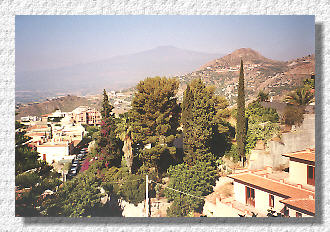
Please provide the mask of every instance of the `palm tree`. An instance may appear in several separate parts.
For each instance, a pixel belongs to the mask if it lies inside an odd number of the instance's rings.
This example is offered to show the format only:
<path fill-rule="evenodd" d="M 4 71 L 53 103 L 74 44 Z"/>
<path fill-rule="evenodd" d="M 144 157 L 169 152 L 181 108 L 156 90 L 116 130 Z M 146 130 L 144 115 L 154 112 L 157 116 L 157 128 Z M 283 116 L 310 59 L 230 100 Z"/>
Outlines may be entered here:
<path fill-rule="evenodd" d="M 257 97 L 257 101 L 262 102 L 270 100 L 269 99 L 269 93 L 265 93 L 267 92 L 260 91 Z"/>
<path fill-rule="evenodd" d="M 311 89 L 305 88 L 300 88 L 288 94 L 286 98 L 285 97 L 285 102 L 293 105 L 302 106 L 306 106 L 313 102 L 314 100 L 314 95 L 312 91 L 309 90 Z"/>
<path fill-rule="evenodd" d="M 128 169 L 131 174 L 133 162 L 132 141 L 133 143 L 132 136 L 132 128 L 130 125 L 130 121 L 127 113 L 120 115 L 120 119 L 119 123 L 117 123 L 116 133 L 117 135 L 124 143 L 122 150 L 124 152 L 124 156 Z"/>

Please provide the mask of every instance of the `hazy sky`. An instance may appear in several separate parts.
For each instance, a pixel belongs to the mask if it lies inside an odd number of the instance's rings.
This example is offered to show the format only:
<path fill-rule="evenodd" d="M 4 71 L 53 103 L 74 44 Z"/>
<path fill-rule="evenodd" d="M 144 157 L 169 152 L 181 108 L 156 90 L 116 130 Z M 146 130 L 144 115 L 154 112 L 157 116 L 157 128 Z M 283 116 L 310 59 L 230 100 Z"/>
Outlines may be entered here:
<path fill-rule="evenodd" d="M 185 49 L 213 53 L 229 53 L 238 48 L 247 47 L 257 50 L 266 57 L 279 60 L 287 60 L 315 53 L 315 39 L 314 16 L 16 16 L 16 71 L 47 69 L 105 59 L 113 56 L 133 53 L 154 48 L 160 46 L 169 45 Z"/>

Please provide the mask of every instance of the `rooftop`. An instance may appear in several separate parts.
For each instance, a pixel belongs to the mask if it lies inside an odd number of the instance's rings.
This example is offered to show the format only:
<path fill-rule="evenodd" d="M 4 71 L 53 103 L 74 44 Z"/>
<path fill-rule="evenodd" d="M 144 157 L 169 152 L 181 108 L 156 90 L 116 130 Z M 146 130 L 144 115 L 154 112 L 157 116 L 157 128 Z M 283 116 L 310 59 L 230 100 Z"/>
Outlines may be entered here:
<path fill-rule="evenodd" d="M 295 198 L 309 198 L 310 195 L 314 196 L 315 192 L 308 190 L 300 188 L 300 187 L 285 183 L 269 179 L 270 178 L 263 177 L 253 173 L 249 173 L 245 172 L 246 173 L 235 174 L 228 176 L 231 178 L 235 180 L 236 181 L 245 183 L 254 187 L 262 190 L 271 192 L 280 195 L 284 197 Z"/>
<path fill-rule="evenodd" d="M 292 153 L 284 154 L 283 155 L 283 156 L 291 158 L 296 158 L 294 159 L 302 160 L 306 161 L 315 162 L 315 148 L 310 148 L 312 149 L 307 149 L 300 151 Z"/>
<path fill-rule="evenodd" d="M 287 205 L 292 206 L 296 208 L 298 208 L 312 213 L 315 214 L 315 200 L 313 199 L 308 198 L 294 199 L 288 198 L 290 199 L 286 199 L 279 201 Z"/>
<path fill-rule="evenodd" d="M 36 146 L 39 147 L 68 147 L 69 144 L 66 142 L 64 143 L 46 143 Z"/>

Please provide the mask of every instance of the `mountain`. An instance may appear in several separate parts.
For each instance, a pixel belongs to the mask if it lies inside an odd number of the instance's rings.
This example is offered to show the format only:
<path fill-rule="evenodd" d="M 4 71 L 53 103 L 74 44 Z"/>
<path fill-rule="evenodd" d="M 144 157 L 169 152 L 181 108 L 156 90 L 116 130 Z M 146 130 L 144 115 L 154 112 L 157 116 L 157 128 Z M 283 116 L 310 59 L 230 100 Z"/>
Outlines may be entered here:
<path fill-rule="evenodd" d="M 202 64 L 221 56 L 220 54 L 213 54 L 191 51 L 178 48 L 171 46 L 162 46 L 153 49 L 133 54 L 113 57 L 108 59 L 89 63 L 54 69 L 20 72 L 16 72 L 16 91 L 20 93 L 18 98 L 16 98 L 17 102 L 32 100 L 31 96 L 36 95 L 36 100 L 40 100 L 40 96 L 48 95 L 49 97 L 59 95 L 56 93 L 67 93 L 79 95 L 83 95 L 87 93 L 98 93 L 104 88 L 116 90 L 133 86 L 139 81 L 151 76 L 168 76 L 181 75 L 196 69 Z"/>
<path fill-rule="evenodd" d="M 26 105 L 17 107 L 16 112 L 17 113 L 15 117 L 16 119 L 17 120 L 24 116 L 40 116 L 44 114 L 48 114 L 53 112 L 57 109 L 59 109 L 63 112 L 70 112 L 76 108 L 80 106 L 88 106 L 92 108 L 100 109 L 100 103 L 101 103 L 100 99 L 95 98 L 91 99 L 89 99 L 84 97 L 80 97 L 68 95 L 66 96 L 60 97 L 52 99 L 51 100 L 47 99 L 46 101 L 39 103 L 30 103 Z"/>
<path fill-rule="evenodd" d="M 270 93 L 273 98 L 280 100 L 284 94 L 300 85 L 303 80 L 310 77 L 313 71 L 315 72 L 315 55 L 310 55 L 290 61 L 283 62 L 270 59 L 263 56 L 256 51 L 250 48 L 242 48 L 236 50 L 230 54 L 214 60 L 207 63 L 195 71 L 178 77 L 181 83 L 180 90 L 181 93 L 185 88 L 186 84 L 195 78 L 201 78 L 207 85 L 215 85 L 217 94 L 223 95 L 227 97 L 231 104 L 235 104 L 236 101 L 240 62 L 242 58 L 244 64 L 245 86 L 247 100 L 250 100 L 256 97 L 258 93 L 262 90 Z"/>

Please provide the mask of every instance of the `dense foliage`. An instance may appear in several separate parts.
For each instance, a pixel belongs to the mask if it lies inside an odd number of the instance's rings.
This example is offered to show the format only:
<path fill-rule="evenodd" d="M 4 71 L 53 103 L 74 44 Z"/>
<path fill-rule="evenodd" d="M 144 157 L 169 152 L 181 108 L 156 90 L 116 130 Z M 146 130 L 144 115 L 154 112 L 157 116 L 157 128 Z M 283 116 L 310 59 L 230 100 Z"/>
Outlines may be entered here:
<path fill-rule="evenodd" d="M 248 120 L 248 126 L 246 140 L 246 144 L 245 148 L 247 152 L 254 148 L 258 140 L 262 140 L 266 141 L 270 139 L 275 135 L 279 133 L 280 129 L 278 124 L 279 122 L 279 117 L 275 109 L 268 108 L 264 107 L 258 102 L 254 102 L 248 105 L 246 112 L 246 117 Z"/>
<path fill-rule="evenodd" d="M 170 178 L 169 184 L 165 191 L 165 195 L 168 199 L 173 202 L 171 206 L 167 211 L 167 215 L 172 217 L 179 216 L 186 216 L 195 211 L 201 212 L 204 204 L 203 196 L 210 194 L 213 190 L 213 186 L 215 186 L 217 176 L 217 172 L 215 167 L 209 162 L 201 162 L 197 161 L 194 166 L 190 166 L 187 164 L 183 163 L 175 166 L 171 166 L 168 170 L 168 174 Z M 193 195 L 194 196 L 187 195 L 171 189 L 175 189 L 185 193 Z"/>
<path fill-rule="evenodd" d="M 289 93 L 285 99 L 286 102 L 293 105 L 304 106 L 308 105 L 313 102 L 314 97 L 314 93 L 308 88 L 301 87 L 290 93 Z"/>
<path fill-rule="evenodd" d="M 132 128 L 131 121 L 127 112 L 125 113 L 120 115 L 120 116 L 117 123 L 116 132 L 117 137 L 121 139 L 123 142 L 123 146 L 122 150 L 124 154 L 125 164 L 128 168 L 128 169 L 131 174 L 133 167 L 133 160 L 134 160 L 132 144 L 133 143 L 132 136 Z"/>
<path fill-rule="evenodd" d="M 156 168 L 157 171 L 165 171 L 173 158 L 175 158 L 176 150 L 173 144 L 175 138 L 177 134 L 177 129 L 179 125 L 180 108 L 177 103 L 176 95 L 179 83 L 176 79 L 168 79 L 164 77 L 156 77 L 154 78 L 147 78 L 143 81 L 140 81 L 136 88 L 137 90 L 132 101 L 132 109 L 130 112 L 130 116 L 132 124 L 132 135 L 134 148 L 145 165 Z"/>
<path fill-rule="evenodd" d="M 24 172 L 31 169 L 41 167 L 41 163 L 38 159 L 40 158 L 39 154 L 25 143 L 31 139 L 25 135 L 25 133 L 23 129 L 24 125 L 23 125 L 17 121 L 15 123 L 16 134 L 15 132 L 15 171 L 16 175 Z"/>
<path fill-rule="evenodd" d="M 146 174 L 143 170 L 143 166 L 136 174 L 129 173 L 128 169 L 124 166 L 120 168 L 114 168 L 114 167 L 110 169 L 105 173 L 103 185 L 104 189 L 114 194 L 118 197 L 120 197 L 126 201 L 135 205 L 145 200 L 145 195 L 146 185 L 145 180 Z"/>
<path fill-rule="evenodd" d="M 100 187 L 100 181 L 94 173 L 90 172 L 84 172 L 84 173 L 71 180 L 66 182 L 63 187 L 58 190 L 53 197 L 45 202 L 43 214 L 47 216 L 68 216 L 72 217 L 91 216 L 97 211 L 97 209 L 102 207 L 100 200 L 105 194 L 101 194 Z"/>
<path fill-rule="evenodd" d="M 117 137 L 115 132 L 116 128 L 115 117 L 113 112 L 112 114 L 113 107 L 109 102 L 108 95 L 104 89 L 103 97 L 103 101 L 101 113 L 102 117 L 100 132 L 100 136 L 96 139 L 96 149 L 99 154 L 98 155 L 103 157 L 105 163 L 109 164 L 111 166 L 117 166 L 120 164 L 122 153 L 121 149 L 122 147 L 122 143 L 118 137 Z"/>
<path fill-rule="evenodd" d="M 26 137 L 23 129 L 23 125 L 16 121 L 15 126 L 16 131 L 15 136 L 15 184 L 16 188 L 15 215 L 20 216 L 39 216 L 39 208 L 41 203 L 40 199 L 45 190 L 54 190 L 61 182 L 58 178 L 60 174 L 53 172 L 52 167 L 48 165 L 45 161 L 39 160 L 39 155 L 36 151 L 29 147 L 26 143 L 30 138 Z"/>
<path fill-rule="evenodd" d="M 238 152 L 242 160 L 244 161 L 245 157 L 245 153 L 246 133 L 246 127 L 245 106 L 245 101 L 244 82 L 244 78 L 243 61 L 241 60 L 240 72 L 238 88 L 237 109 L 237 115 L 236 134 L 236 138 L 237 142 Z"/>
<path fill-rule="evenodd" d="M 229 117 L 228 102 L 224 97 L 216 96 L 213 87 L 208 87 L 199 79 L 194 79 L 190 85 L 188 85 L 184 93 L 182 108 L 182 121 L 184 138 L 183 136 L 184 150 L 184 161 L 192 165 L 198 161 L 214 161 L 215 156 L 222 154 L 228 147 L 231 126 L 225 121 Z"/>

